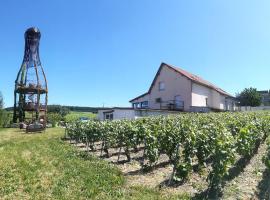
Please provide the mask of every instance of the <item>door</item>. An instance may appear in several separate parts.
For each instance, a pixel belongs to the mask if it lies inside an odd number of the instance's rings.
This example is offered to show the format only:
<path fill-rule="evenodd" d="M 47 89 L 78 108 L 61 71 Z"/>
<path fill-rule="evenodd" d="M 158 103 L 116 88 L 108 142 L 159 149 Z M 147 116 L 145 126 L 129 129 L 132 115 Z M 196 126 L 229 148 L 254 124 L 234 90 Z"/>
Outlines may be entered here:
<path fill-rule="evenodd" d="M 174 101 L 175 109 L 179 110 L 177 109 L 183 109 L 184 107 L 184 103 L 182 98 L 181 95 L 177 95 L 174 97 Z"/>

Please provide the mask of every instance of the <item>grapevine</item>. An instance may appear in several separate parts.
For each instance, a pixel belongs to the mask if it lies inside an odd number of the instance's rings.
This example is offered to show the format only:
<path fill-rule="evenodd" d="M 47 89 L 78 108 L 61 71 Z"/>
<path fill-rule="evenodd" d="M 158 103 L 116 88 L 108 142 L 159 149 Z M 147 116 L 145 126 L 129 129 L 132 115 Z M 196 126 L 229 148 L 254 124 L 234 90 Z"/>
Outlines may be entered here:
<path fill-rule="evenodd" d="M 228 172 L 231 166 L 235 164 L 237 155 L 244 158 L 248 158 L 252 156 L 258 145 L 266 139 L 270 132 L 270 112 L 248 112 L 246 113 L 236 113 L 182 114 L 171 116 L 147 117 L 134 120 L 96 121 L 82 122 L 76 121 L 68 124 L 66 132 L 70 139 L 79 142 L 85 143 L 87 149 L 94 150 L 96 149 L 97 144 L 101 144 L 101 155 L 105 154 L 106 157 L 110 157 L 110 148 L 118 148 L 118 162 L 119 160 L 121 151 L 124 150 L 127 161 L 132 161 L 131 150 L 138 151 L 138 147 L 143 147 L 143 158 L 141 162 L 141 167 L 153 167 L 158 161 L 161 154 L 167 155 L 170 163 L 172 164 L 173 168 L 170 180 L 182 181 L 187 180 L 189 176 L 193 171 L 193 167 L 196 163 L 200 168 L 207 167 L 206 161 L 211 160 L 208 164 L 212 168 L 208 175 L 209 186 L 213 188 L 219 188 L 224 177 Z M 265 157 L 265 164 L 270 167 L 269 162 L 270 158 L 269 153 Z"/>

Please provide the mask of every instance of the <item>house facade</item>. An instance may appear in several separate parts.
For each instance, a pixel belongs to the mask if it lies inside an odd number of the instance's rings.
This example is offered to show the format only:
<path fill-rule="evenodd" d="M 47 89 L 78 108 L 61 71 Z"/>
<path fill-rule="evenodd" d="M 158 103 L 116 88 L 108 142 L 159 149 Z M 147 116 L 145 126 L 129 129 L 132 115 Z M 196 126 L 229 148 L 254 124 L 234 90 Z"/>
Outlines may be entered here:
<path fill-rule="evenodd" d="M 145 93 L 129 101 L 134 109 L 146 109 L 169 110 L 192 112 L 207 112 L 211 110 L 230 111 L 236 110 L 236 102 L 234 97 L 218 87 L 211 83 L 203 79 L 184 70 L 174 66 L 162 62 L 147 93 Z"/>

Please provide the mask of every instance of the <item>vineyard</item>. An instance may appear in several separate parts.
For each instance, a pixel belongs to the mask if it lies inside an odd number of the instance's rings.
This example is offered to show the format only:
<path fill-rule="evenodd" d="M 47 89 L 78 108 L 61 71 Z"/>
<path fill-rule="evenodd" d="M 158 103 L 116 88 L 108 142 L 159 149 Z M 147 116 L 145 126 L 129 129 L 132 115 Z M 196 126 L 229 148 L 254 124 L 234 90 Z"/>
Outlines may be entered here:
<path fill-rule="evenodd" d="M 208 193 L 216 193 L 222 189 L 224 178 L 228 175 L 228 171 L 240 163 L 239 161 L 245 162 L 251 158 L 262 143 L 266 140 L 270 133 L 270 113 L 266 112 L 253 112 L 248 113 L 221 113 L 199 114 L 184 114 L 175 116 L 159 117 L 151 117 L 134 120 L 105 121 L 103 122 L 98 121 L 82 122 L 76 121 L 68 125 L 66 131 L 67 136 L 78 143 L 84 143 L 86 147 L 87 151 L 97 151 L 97 144 L 102 147 L 98 149 L 100 152 L 100 156 L 111 157 L 110 149 L 116 149 L 118 153 L 118 162 L 122 150 L 126 157 L 127 163 L 133 159 L 131 152 L 135 152 L 143 148 L 143 154 L 140 160 L 140 165 L 142 170 L 150 169 L 154 167 L 162 155 L 166 155 L 170 163 L 173 167 L 167 183 L 184 182 L 189 179 L 190 175 L 199 171 L 207 167 L 209 169 L 207 175 L 208 189 Z M 264 163 L 270 169 L 270 144 L 269 142 L 268 154 L 264 156 Z"/>
<path fill-rule="evenodd" d="M 264 158 L 265 165 L 266 165 L 269 170 L 270 170 L 270 140 L 269 138 L 268 145 L 268 152 L 266 156 Z"/>

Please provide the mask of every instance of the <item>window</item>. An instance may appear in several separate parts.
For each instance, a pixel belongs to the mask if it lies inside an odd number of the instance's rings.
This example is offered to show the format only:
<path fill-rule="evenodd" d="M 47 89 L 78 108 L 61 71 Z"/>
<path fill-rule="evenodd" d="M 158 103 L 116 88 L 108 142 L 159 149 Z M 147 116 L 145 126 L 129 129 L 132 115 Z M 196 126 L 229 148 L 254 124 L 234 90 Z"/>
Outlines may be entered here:
<path fill-rule="evenodd" d="M 113 113 L 105 113 L 105 120 L 113 120 Z"/>
<path fill-rule="evenodd" d="M 141 105 L 138 101 L 137 103 L 133 103 L 133 108 L 140 108 Z"/>
<path fill-rule="evenodd" d="M 145 101 L 141 102 L 141 108 L 147 108 L 148 106 L 148 101 Z"/>
<path fill-rule="evenodd" d="M 174 98 L 174 105 L 176 109 L 180 109 L 184 107 L 184 102 L 181 97 L 180 95 L 176 95 Z"/>
<path fill-rule="evenodd" d="M 156 98 L 156 103 L 161 103 L 162 99 L 160 98 Z"/>
<path fill-rule="evenodd" d="M 208 98 L 205 98 L 206 104 L 207 107 L 208 105 Z"/>
<path fill-rule="evenodd" d="M 165 83 L 163 82 L 159 82 L 159 91 L 161 91 L 165 90 Z"/>

